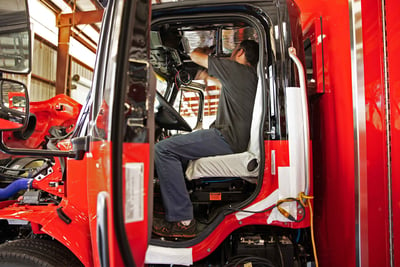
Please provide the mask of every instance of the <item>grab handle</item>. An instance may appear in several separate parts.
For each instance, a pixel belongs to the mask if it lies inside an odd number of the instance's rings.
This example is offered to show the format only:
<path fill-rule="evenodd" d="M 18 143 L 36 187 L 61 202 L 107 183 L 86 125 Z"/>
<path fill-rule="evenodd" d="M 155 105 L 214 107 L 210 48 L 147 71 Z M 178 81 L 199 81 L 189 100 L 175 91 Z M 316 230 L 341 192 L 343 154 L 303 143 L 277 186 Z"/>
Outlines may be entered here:
<path fill-rule="evenodd" d="M 303 125 L 304 125 L 303 129 L 304 137 L 304 144 L 305 150 L 304 148 L 305 168 L 305 187 L 304 192 L 307 196 L 309 194 L 310 176 L 310 138 L 309 129 L 308 108 L 306 92 L 305 74 L 303 65 L 299 59 L 296 54 L 296 49 L 293 47 L 289 47 L 288 51 L 290 57 L 294 62 L 297 68 L 298 72 L 298 76 L 300 81 L 301 99 L 302 110 L 304 122 Z"/>

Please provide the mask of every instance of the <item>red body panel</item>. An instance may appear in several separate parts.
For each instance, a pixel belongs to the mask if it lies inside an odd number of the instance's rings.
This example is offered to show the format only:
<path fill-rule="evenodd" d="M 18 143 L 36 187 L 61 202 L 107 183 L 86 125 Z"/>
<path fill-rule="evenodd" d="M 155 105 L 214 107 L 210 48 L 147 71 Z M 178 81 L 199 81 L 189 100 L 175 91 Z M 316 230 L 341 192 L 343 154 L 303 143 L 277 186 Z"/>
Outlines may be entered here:
<path fill-rule="evenodd" d="M 367 162 L 360 162 L 361 166 L 366 166 L 366 191 L 359 191 L 355 186 L 354 158 L 352 88 L 350 56 L 350 27 L 357 27 L 349 24 L 349 7 L 346 1 L 316 1 L 297 0 L 302 12 L 303 22 L 311 21 L 322 16 L 323 24 L 325 65 L 329 68 L 328 76 L 331 90 L 320 96 L 318 101 L 311 101 L 313 142 L 316 207 L 317 251 L 322 266 L 354 266 L 357 260 L 356 233 L 356 224 L 360 222 L 363 226 L 362 234 L 367 232 L 368 236 L 363 238 L 362 250 L 368 250 L 367 258 L 362 261 L 370 266 L 390 266 L 391 254 L 390 245 L 389 212 L 389 187 L 392 191 L 393 217 L 393 245 L 394 262 L 400 258 L 399 248 L 400 231 L 397 226 L 400 218 L 399 206 L 400 170 L 397 163 L 399 158 L 399 128 L 396 123 L 399 117 L 399 50 L 398 32 L 400 27 L 397 17 L 400 9 L 400 2 L 393 0 L 385 1 L 387 15 L 385 19 L 387 39 L 384 40 L 382 13 L 382 0 L 365 0 L 361 1 L 364 73 L 366 133 L 366 146 Z M 390 122 L 386 122 L 385 95 L 385 65 L 384 42 L 387 42 L 390 98 Z M 388 151 L 387 142 L 391 147 L 392 185 L 388 184 Z M 366 211 L 367 216 L 357 223 L 355 204 Z M 390 123 L 390 130 L 391 139 L 387 136 L 386 123 Z M 360 205 L 354 196 L 363 194 Z M 342 255 L 339 257 L 332 257 L 332 255 Z"/>
<path fill-rule="evenodd" d="M 193 261 L 197 261 L 208 256 L 236 229 L 249 225 L 267 225 L 267 220 L 271 212 L 271 210 L 263 213 L 255 214 L 240 220 L 236 218 L 235 213 L 228 215 L 207 238 L 198 244 L 192 247 Z M 285 167 L 289 166 L 289 156 L 288 141 L 265 141 L 265 153 L 266 157 L 265 160 L 266 164 L 264 167 L 264 174 L 262 188 L 257 196 L 249 206 L 266 198 L 279 188 L 278 179 L 278 167 Z M 310 226 L 309 211 L 307 207 L 306 212 L 306 217 L 301 222 L 297 223 L 279 222 L 275 221 L 268 225 L 270 225 L 293 228 L 304 228 Z M 276 155 L 275 175 L 271 175 L 271 151 L 275 149 Z M 311 188 L 310 194 L 312 194 L 312 186 Z"/>
<path fill-rule="evenodd" d="M 329 58 L 325 63 L 328 70 L 329 88 L 323 95 L 310 99 L 310 119 L 311 137 L 313 144 L 313 159 L 315 220 L 315 226 L 317 250 L 321 266 L 354 266 L 355 262 L 355 200 L 353 118 L 350 47 L 349 7 L 347 1 L 333 1 L 324 0 L 318 1 L 296 0 L 302 13 L 303 22 L 314 20 L 322 16 L 323 24 L 324 42 L 329 46 L 324 55 Z"/>
<path fill-rule="evenodd" d="M 153 175 L 149 176 L 150 156 L 150 151 L 149 144 L 124 143 L 123 151 L 123 162 L 124 166 L 128 163 L 140 162 L 144 164 L 144 174 L 143 189 L 144 196 L 143 203 L 143 207 L 136 206 L 133 208 L 143 209 L 143 220 L 138 221 L 129 223 L 126 224 L 126 231 L 128 239 L 135 261 L 138 265 L 142 265 L 144 263 L 147 247 L 149 235 L 148 233 L 151 233 L 148 228 L 148 208 L 149 200 L 148 202 L 149 183 L 149 179 L 153 179 Z M 153 185 L 151 182 L 150 184 L 152 187 Z M 125 168 L 123 170 L 125 174 Z M 124 188 L 124 192 L 126 191 Z"/>
<path fill-rule="evenodd" d="M 366 114 L 367 154 L 368 203 L 367 203 L 368 213 L 368 258 L 369 266 L 390 266 L 389 231 L 388 188 L 387 165 L 386 134 L 385 88 L 384 81 L 384 55 L 381 8 L 382 1 L 376 0 L 365 0 L 361 2 L 362 14 L 363 37 L 365 94 Z"/>
<path fill-rule="evenodd" d="M 0 118 L 0 120 L 1 128 L 6 130 L 9 129 L 14 129 L 22 127 L 23 125 L 19 123 L 14 122 Z"/>
<path fill-rule="evenodd" d="M 111 173 L 110 166 L 111 162 L 110 149 L 110 144 L 100 141 L 91 143 L 91 152 L 86 154 L 86 164 L 83 164 L 78 161 L 76 162 L 72 160 L 70 161 L 75 165 L 79 165 L 79 168 L 85 167 L 87 181 L 88 195 L 88 210 L 90 229 L 92 244 L 97 244 L 96 224 L 97 212 L 97 196 L 99 192 L 104 191 L 109 193 L 111 198 L 112 191 L 111 188 Z M 111 266 L 118 266 L 118 264 L 122 264 L 121 258 L 119 254 L 115 255 L 114 252 L 118 251 L 114 235 L 111 230 L 113 226 L 113 221 L 110 215 L 108 221 L 108 230 L 109 232 L 108 237 L 110 241 L 110 262 Z M 100 266 L 100 262 L 99 260 L 97 246 L 92 246 L 94 258 L 93 256 L 95 266 Z M 107 202 L 109 214 L 112 214 L 112 207 L 110 201 Z"/>
<path fill-rule="evenodd" d="M 22 206 L 15 204 L 0 209 L 0 218 L 5 219 L 18 219 L 28 221 L 39 229 L 40 231 L 45 233 L 56 239 L 63 244 L 75 254 L 82 262 L 86 266 L 92 266 L 92 260 L 90 238 L 90 234 L 88 226 L 88 219 L 85 213 L 82 212 L 74 207 L 72 203 L 68 201 L 62 201 L 59 206 L 52 205 L 44 206 L 32 206 L 26 205 Z M 60 219 L 56 210 L 58 207 L 62 207 L 62 211 L 71 219 L 71 223 L 69 224 Z"/>
<path fill-rule="evenodd" d="M 306 20 L 302 22 L 303 28 L 303 39 L 309 39 L 312 47 L 312 56 L 313 76 L 315 81 L 307 84 L 307 90 L 310 95 L 317 93 L 321 93 L 330 92 L 329 71 L 329 58 L 326 54 L 329 48 L 329 44 L 325 38 L 324 33 L 324 26 L 325 26 L 321 17 L 315 16 L 305 16 Z"/>
<path fill-rule="evenodd" d="M 111 199 L 113 193 L 111 189 L 112 188 L 111 169 L 111 143 L 98 141 L 92 143 L 91 152 L 86 154 L 88 158 L 86 164 L 70 160 L 73 165 L 73 169 L 79 173 L 83 166 L 87 166 L 88 192 L 88 210 L 92 243 L 97 245 L 96 224 L 97 202 L 97 196 L 99 192 L 104 191 L 109 194 L 109 199 Z M 143 220 L 126 224 L 126 232 L 136 264 L 140 267 L 144 262 L 144 258 L 147 247 L 148 237 L 148 196 L 149 162 L 149 144 L 124 143 L 124 147 L 123 164 L 135 162 L 140 162 L 144 163 L 143 196 L 143 216 Z M 112 218 L 113 210 L 112 203 L 108 202 L 108 235 L 110 242 L 110 266 L 121 266 L 123 265 L 118 246 L 115 239 L 113 216 Z M 100 264 L 96 246 L 93 246 L 94 264 L 99 267 Z M 125 174 L 125 167 L 122 172 Z"/>
<path fill-rule="evenodd" d="M 46 178 L 39 181 L 38 180 L 34 180 L 32 184 L 33 188 L 42 190 L 50 193 L 57 196 L 62 197 L 64 196 L 65 190 L 65 186 L 62 181 L 63 176 L 59 158 L 55 158 L 56 163 L 53 167 L 53 172 L 49 174 Z"/>

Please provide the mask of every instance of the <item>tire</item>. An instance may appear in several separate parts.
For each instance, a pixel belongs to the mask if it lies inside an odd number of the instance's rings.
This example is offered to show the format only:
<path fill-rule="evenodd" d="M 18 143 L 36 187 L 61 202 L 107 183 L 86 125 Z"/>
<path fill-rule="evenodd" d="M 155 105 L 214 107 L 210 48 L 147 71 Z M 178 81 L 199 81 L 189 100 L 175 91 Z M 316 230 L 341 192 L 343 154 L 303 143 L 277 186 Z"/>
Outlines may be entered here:
<path fill-rule="evenodd" d="M 48 267 L 68 267 L 73 266 L 80 267 L 84 265 L 66 248 L 61 244 L 56 241 L 41 239 L 22 239 L 5 243 L 0 246 L 0 267 L 6 266 L 21 267 L 33 266 Z"/>

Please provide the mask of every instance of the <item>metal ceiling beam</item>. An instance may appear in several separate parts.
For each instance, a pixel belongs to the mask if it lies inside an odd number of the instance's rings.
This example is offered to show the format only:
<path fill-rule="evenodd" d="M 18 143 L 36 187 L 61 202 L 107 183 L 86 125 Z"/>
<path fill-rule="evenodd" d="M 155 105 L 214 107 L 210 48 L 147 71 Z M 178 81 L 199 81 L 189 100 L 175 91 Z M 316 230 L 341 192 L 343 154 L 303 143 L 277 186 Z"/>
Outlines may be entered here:
<path fill-rule="evenodd" d="M 90 24 L 100 22 L 103 14 L 103 10 L 96 10 L 94 11 L 81 12 L 77 12 L 66 14 L 59 14 L 57 17 L 57 26 L 59 29 L 58 41 L 57 56 L 56 90 L 56 94 L 64 94 L 69 95 L 68 73 L 70 68 L 69 44 L 72 31 L 72 27 L 76 25 L 83 24 Z"/>
<path fill-rule="evenodd" d="M 56 95 L 60 94 L 64 94 L 68 95 L 68 79 L 69 61 L 69 44 L 71 32 L 71 27 L 63 27 L 59 29 L 58 39 L 57 56 L 56 82 Z"/>
<path fill-rule="evenodd" d="M 61 8 L 60 8 L 51 1 L 47 0 L 40 0 L 40 2 L 44 4 L 47 7 L 53 12 L 56 14 L 58 14 L 62 12 Z"/>
<path fill-rule="evenodd" d="M 90 50 L 91 52 L 96 53 L 97 49 L 97 43 L 96 43 L 89 37 L 83 32 L 79 31 L 77 33 L 76 28 L 73 28 L 73 31 L 71 32 L 71 36 L 76 39 L 79 43 L 83 44 L 86 48 Z"/>
<path fill-rule="evenodd" d="M 75 25 L 84 24 L 91 24 L 96 23 L 101 21 L 103 14 L 103 10 L 96 10 L 92 11 L 82 11 L 66 14 L 59 14 L 57 17 L 57 27 L 70 27 Z"/>
<path fill-rule="evenodd" d="M 75 0 L 64 0 L 64 4 L 65 2 L 71 9 L 72 10 L 76 12 L 80 12 L 84 11 L 85 12 L 89 10 L 81 10 L 76 4 Z M 95 6 L 96 10 L 103 10 L 103 7 L 99 4 L 97 0 L 85 0 L 90 2 Z M 100 32 L 99 26 L 98 28 L 97 25 L 94 24 L 90 25 L 98 32 Z M 48 1 L 52 1 L 50 0 L 45 0 Z"/>
<path fill-rule="evenodd" d="M 42 3 L 52 11 L 56 16 L 60 15 L 63 11 L 58 5 L 53 2 L 53 0 L 38 0 Z M 70 10 L 75 10 L 75 13 L 82 12 L 82 10 L 73 3 L 75 2 L 71 1 L 64 0 L 62 1 L 72 9 Z M 98 11 L 102 12 L 104 10 L 103 9 L 99 3 L 95 0 L 87 0 L 85 1 L 90 1 Z M 91 27 L 98 33 L 100 32 L 100 28 L 95 24 L 90 24 Z M 91 43 L 97 43 L 97 40 L 94 40 L 87 36 L 85 36 L 85 38 L 90 39 Z M 76 32 L 80 32 L 80 30 L 76 28 Z M 92 48 L 87 47 L 91 50 Z M 85 43 L 82 44 L 85 45 Z"/>

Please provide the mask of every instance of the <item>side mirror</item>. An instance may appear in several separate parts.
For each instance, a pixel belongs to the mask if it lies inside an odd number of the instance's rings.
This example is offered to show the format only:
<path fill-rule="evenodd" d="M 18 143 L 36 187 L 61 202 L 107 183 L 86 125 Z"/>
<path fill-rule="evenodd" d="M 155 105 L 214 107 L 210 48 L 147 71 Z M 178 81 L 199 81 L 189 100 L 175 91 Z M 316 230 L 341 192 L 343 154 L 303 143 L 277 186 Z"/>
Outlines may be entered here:
<path fill-rule="evenodd" d="M 11 73 L 28 74 L 31 69 L 31 36 L 29 16 L 27 0 L 15 0 L 11 1 L 7 0 L 0 0 L 0 71 Z"/>
<path fill-rule="evenodd" d="M 83 149 L 87 149 L 87 139 L 79 139 L 75 140 L 75 147 L 73 151 L 64 151 L 56 149 L 28 149 L 12 148 L 7 146 L 4 142 L 4 136 L 3 131 L 14 131 L 14 135 L 18 134 L 18 139 L 27 140 L 34 129 L 36 121 L 36 117 L 33 115 L 29 116 L 29 100 L 26 86 L 20 82 L 8 79 L 0 78 L 0 150 L 8 154 L 13 155 L 48 157 L 66 157 L 77 158 L 82 157 Z"/>
<path fill-rule="evenodd" d="M 0 79 L 0 131 L 12 131 L 19 130 L 25 127 L 27 123 L 28 119 L 29 109 L 29 103 L 26 86 L 20 82 L 7 79 Z"/>

